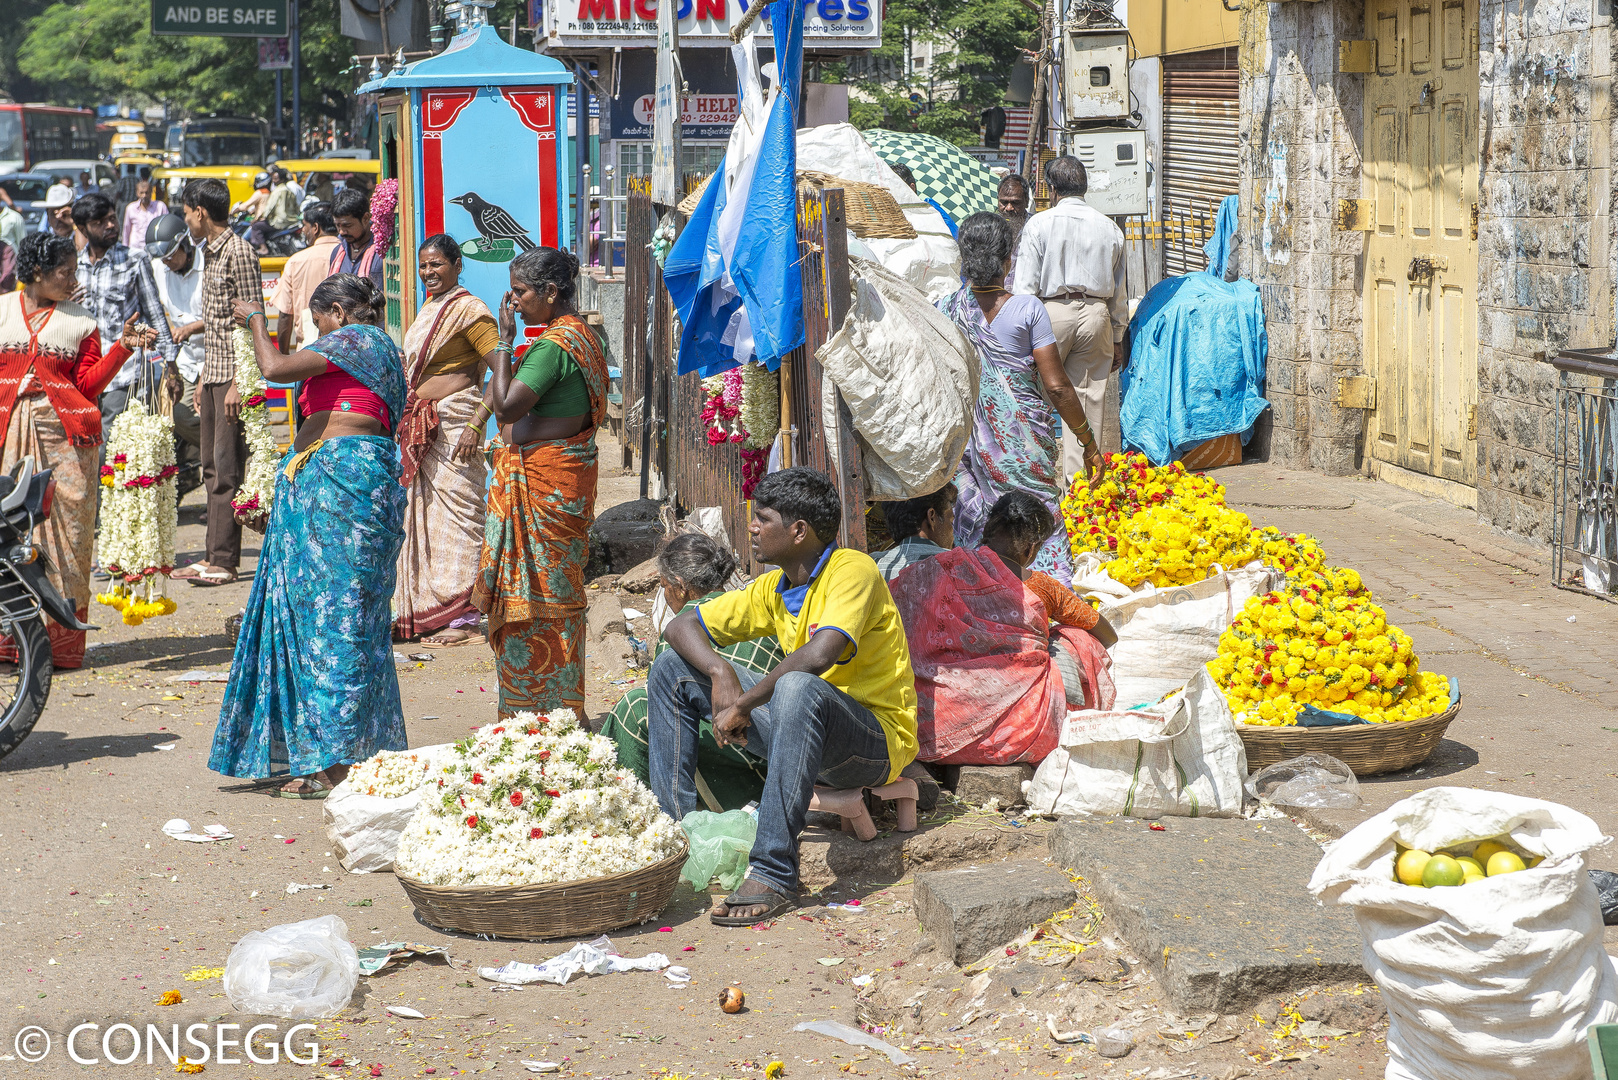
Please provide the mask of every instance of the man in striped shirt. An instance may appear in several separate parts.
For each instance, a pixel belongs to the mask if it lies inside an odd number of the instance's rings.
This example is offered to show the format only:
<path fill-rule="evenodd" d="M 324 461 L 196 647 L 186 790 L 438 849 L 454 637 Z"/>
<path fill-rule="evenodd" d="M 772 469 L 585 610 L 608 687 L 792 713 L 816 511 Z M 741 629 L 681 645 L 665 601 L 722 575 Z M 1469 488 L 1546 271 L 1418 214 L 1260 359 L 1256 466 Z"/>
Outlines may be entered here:
<path fill-rule="evenodd" d="M 204 252 L 201 314 L 204 321 L 204 361 L 193 401 L 200 423 L 200 449 L 207 502 L 206 554 L 203 562 L 176 570 L 172 577 L 199 585 L 219 585 L 234 581 L 240 560 L 241 528 L 231 503 L 243 479 L 247 453 L 240 417 L 242 403 L 235 381 L 233 301 L 240 300 L 262 301 L 262 281 L 258 261 L 250 246 L 227 227 L 230 195 L 224 181 L 208 178 L 187 183 L 182 199 L 186 224 Z"/>

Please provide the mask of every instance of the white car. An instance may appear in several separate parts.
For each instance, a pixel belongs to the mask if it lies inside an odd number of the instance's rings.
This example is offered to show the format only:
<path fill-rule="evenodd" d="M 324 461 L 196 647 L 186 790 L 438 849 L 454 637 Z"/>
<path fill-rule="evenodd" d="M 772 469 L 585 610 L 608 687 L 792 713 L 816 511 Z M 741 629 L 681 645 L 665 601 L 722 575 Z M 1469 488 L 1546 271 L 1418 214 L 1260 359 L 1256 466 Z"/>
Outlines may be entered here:
<path fill-rule="evenodd" d="M 35 163 L 28 171 L 35 173 L 45 173 L 54 176 L 69 176 L 76 186 L 81 172 L 88 172 L 97 187 L 105 191 L 116 185 L 117 179 L 116 171 L 112 165 L 104 161 L 88 159 L 53 159 Z"/>

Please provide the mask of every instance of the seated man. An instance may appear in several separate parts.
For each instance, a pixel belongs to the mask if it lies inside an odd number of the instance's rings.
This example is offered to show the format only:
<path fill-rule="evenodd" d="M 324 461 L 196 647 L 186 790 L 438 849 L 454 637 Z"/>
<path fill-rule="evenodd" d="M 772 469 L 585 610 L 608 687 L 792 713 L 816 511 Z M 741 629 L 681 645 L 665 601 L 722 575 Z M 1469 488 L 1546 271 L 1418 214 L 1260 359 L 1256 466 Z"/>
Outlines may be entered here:
<path fill-rule="evenodd" d="M 919 759 L 928 763 L 990 765 L 1039 762 L 1057 747 L 1062 723 L 1070 709 L 1111 709 L 1115 695 L 1106 649 L 1117 637 L 1098 613 L 1052 577 L 1026 567 L 1056 529 L 1054 517 L 1039 497 L 1013 490 L 996 501 L 985 522 L 983 547 L 973 550 L 956 548 L 911 566 L 893 580 L 892 593 L 905 625 L 917 682 Z"/>
<path fill-rule="evenodd" d="M 673 616 L 719 597 L 737 567 L 733 553 L 705 533 L 685 533 L 672 538 L 656 556 L 663 598 Z M 703 806 L 714 811 L 739 809 L 762 798 L 765 777 L 765 762 L 735 745 L 719 746 L 708 719 L 702 719 L 694 781 Z M 629 690 L 610 711 L 599 734 L 616 742 L 619 763 L 650 787 L 647 689 L 638 687 Z M 725 647 L 718 651 L 730 661 L 763 677 L 784 659 L 775 637 L 771 635 Z M 654 651 L 654 659 L 669 650 L 667 640 L 660 635 Z"/>
<path fill-rule="evenodd" d="M 697 807 L 695 777 L 702 721 L 710 716 L 717 744 L 742 746 L 768 764 L 748 879 L 711 914 L 719 926 L 749 926 L 790 907 L 798 884 L 798 841 L 816 782 L 840 789 L 877 786 L 896 780 L 917 754 L 914 681 L 903 628 L 885 583 L 868 554 L 834 546 L 842 515 L 838 491 L 828 478 L 808 468 L 792 468 L 766 476 L 755 489 L 751 539 L 755 560 L 781 567 L 673 619 L 663 635 L 671 648 L 654 662 L 648 683 L 651 786 L 663 810 L 678 821 Z M 772 635 L 788 653 L 784 660 L 765 676 L 726 660 L 716 649 Z"/>
<path fill-rule="evenodd" d="M 890 582 L 902 570 L 910 565 L 954 547 L 954 512 L 959 490 L 952 482 L 934 493 L 909 500 L 882 504 L 883 515 L 890 537 L 896 542 L 894 547 L 877 553 L 874 558 L 885 579 Z"/>

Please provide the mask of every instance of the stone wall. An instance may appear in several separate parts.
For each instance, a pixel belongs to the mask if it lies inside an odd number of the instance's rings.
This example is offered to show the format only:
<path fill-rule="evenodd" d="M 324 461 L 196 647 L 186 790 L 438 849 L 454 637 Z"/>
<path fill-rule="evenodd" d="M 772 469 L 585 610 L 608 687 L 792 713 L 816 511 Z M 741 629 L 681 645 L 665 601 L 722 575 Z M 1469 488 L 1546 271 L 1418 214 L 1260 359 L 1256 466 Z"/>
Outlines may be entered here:
<path fill-rule="evenodd" d="M 1482 519 L 1527 537 L 1545 539 L 1549 532 L 1555 375 L 1538 357 L 1563 347 L 1596 346 L 1613 341 L 1613 226 L 1609 95 L 1614 45 L 1609 0 L 1482 0 L 1479 25 L 1480 89 L 1478 510 Z M 1270 346 L 1271 460 L 1336 475 L 1371 470 L 1364 446 L 1366 414 L 1332 405 L 1337 376 L 1366 370 L 1362 350 L 1362 234 L 1333 228 L 1338 199 L 1368 197 L 1361 184 L 1363 76 L 1337 73 L 1339 41 L 1367 39 L 1363 0 L 1248 4 L 1242 16 L 1242 263 L 1264 296 Z"/>

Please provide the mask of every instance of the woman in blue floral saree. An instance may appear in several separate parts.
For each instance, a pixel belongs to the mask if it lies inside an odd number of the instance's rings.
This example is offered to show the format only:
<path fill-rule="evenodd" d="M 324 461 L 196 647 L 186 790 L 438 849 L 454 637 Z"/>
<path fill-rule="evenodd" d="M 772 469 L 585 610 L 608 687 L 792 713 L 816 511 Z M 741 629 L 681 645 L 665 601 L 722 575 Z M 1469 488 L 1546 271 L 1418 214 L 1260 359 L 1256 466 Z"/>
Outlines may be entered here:
<path fill-rule="evenodd" d="M 257 362 L 266 379 L 279 382 L 303 381 L 297 439 L 277 467 L 272 505 L 247 611 L 243 619 L 209 762 L 210 769 L 232 777 L 293 777 L 278 793 L 287 798 L 322 798 L 352 766 L 381 750 L 403 750 L 407 744 L 390 634 L 396 562 L 402 542 L 406 493 L 400 482 L 401 459 L 394 433 L 407 399 L 400 351 L 378 324 L 384 297 L 368 279 L 342 273 L 321 282 L 311 297 L 311 311 L 322 336 L 297 353 L 282 355 L 269 337 L 261 305 L 237 301 L 236 314 L 252 335 Z"/>

